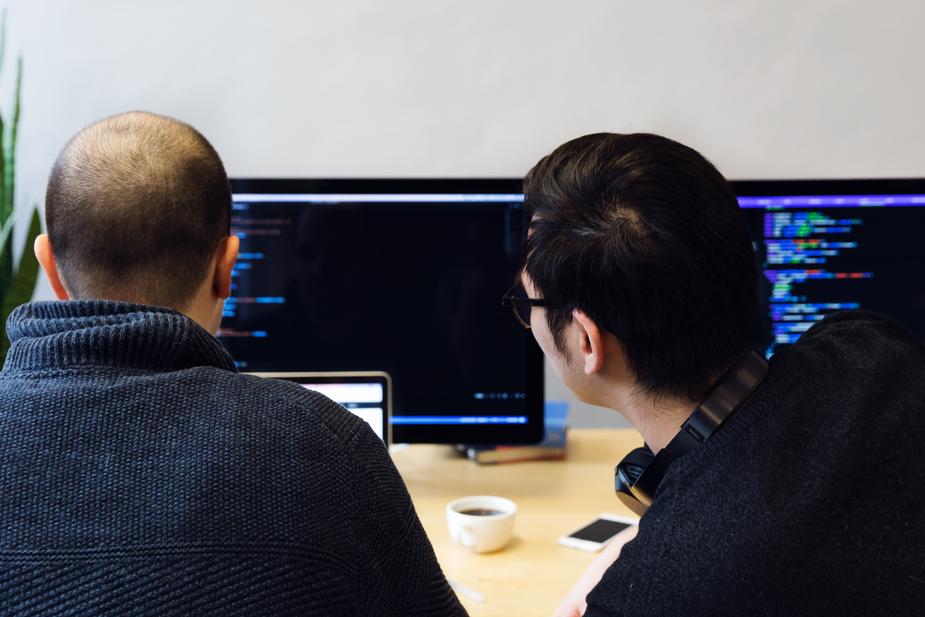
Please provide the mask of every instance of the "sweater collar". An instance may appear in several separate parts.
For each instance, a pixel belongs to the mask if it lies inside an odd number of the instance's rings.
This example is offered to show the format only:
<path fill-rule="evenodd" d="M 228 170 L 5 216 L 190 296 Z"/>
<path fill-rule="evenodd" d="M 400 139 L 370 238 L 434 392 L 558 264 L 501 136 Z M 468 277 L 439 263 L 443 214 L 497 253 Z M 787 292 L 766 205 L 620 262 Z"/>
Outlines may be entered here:
<path fill-rule="evenodd" d="M 7 322 L 7 334 L 11 343 L 3 371 L 103 366 L 149 370 L 176 370 L 198 366 L 212 366 L 231 371 L 235 370 L 232 358 L 219 342 L 191 319 L 172 309 L 102 300 L 34 302 L 20 306 L 11 313 Z"/>

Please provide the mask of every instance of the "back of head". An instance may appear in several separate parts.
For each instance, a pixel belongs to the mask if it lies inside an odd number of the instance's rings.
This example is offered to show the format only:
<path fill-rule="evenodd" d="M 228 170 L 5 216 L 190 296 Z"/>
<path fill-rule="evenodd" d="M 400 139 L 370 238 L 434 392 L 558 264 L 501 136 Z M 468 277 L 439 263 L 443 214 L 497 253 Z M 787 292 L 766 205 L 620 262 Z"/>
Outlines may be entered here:
<path fill-rule="evenodd" d="M 539 294 L 550 301 L 580 308 L 602 328 L 618 337 L 641 390 L 648 394 L 693 400 L 702 398 L 711 381 L 754 343 L 758 324 L 756 264 L 753 249 L 735 196 L 729 184 L 711 163 L 691 148 L 657 135 L 600 133 L 571 140 L 538 162 L 524 181 L 527 204 L 533 215 L 525 268 Z M 560 353 L 564 350 L 562 331 L 571 318 L 570 310 L 548 309 L 545 314 Z"/>
<path fill-rule="evenodd" d="M 112 299 L 184 309 L 204 280 L 219 242 L 230 233 L 231 190 L 222 162 L 211 144 L 193 127 L 167 117 L 141 112 L 132 112 L 108 118 L 86 127 L 68 142 L 53 166 L 46 193 L 46 216 L 49 238 L 61 277 L 71 296 L 77 299 Z"/>

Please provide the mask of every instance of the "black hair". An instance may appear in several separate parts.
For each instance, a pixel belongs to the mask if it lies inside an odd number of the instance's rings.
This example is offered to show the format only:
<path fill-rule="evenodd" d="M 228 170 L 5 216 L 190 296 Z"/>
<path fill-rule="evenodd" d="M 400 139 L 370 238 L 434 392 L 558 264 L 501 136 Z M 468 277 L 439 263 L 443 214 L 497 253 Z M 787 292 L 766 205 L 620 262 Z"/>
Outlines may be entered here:
<path fill-rule="evenodd" d="M 526 177 L 524 189 L 531 219 L 525 269 L 539 295 L 547 300 L 584 311 L 599 327 L 617 337 L 642 393 L 699 401 L 714 380 L 754 343 L 758 328 L 757 275 L 753 248 L 733 190 L 717 169 L 695 150 L 659 135 L 597 133 L 569 141 L 538 162 Z M 546 317 L 559 353 L 566 353 L 562 332 L 572 318 L 571 309 L 546 309 Z"/>
<path fill-rule="evenodd" d="M 46 193 L 45 213 L 50 242 L 62 279 L 73 297 L 116 299 L 183 309 L 191 302 L 199 285 L 204 280 L 219 242 L 230 234 L 231 190 L 223 164 L 212 145 L 193 127 L 167 117 L 141 112 L 133 112 L 108 118 L 87 127 L 70 140 L 53 165 Z"/>

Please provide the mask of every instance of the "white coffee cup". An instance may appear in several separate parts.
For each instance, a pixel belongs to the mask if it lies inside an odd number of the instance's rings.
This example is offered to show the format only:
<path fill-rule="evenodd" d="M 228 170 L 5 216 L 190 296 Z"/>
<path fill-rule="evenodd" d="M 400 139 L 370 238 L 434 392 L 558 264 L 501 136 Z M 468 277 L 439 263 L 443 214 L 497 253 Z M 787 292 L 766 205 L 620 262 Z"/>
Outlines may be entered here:
<path fill-rule="evenodd" d="M 477 552 L 488 552 L 498 550 L 507 544 L 512 537 L 515 515 L 517 508 L 515 503 L 505 498 L 493 496 L 470 496 L 451 501 L 446 508 L 447 521 L 452 541 L 457 544 Z"/>

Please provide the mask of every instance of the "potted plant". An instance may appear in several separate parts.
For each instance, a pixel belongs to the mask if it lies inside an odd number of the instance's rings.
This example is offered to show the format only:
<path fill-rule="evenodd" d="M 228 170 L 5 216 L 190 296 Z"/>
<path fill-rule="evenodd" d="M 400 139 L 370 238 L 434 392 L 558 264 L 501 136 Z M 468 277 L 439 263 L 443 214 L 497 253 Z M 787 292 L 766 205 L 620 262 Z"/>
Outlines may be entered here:
<path fill-rule="evenodd" d="M 2 365 L 9 347 L 9 341 L 6 335 L 6 323 L 9 313 L 19 305 L 31 300 L 38 276 L 39 267 L 32 250 L 35 238 L 41 231 L 41 218 L 37 206 L 33 206 L 28 233 L 19 259 L 14 261 L 13 244 L 15 221 L 15 158 L 20 117 L 20 97 L 23 65 L 21 56 L 17 58 L 13 104 L 10 117 L 6 117 L 0 111 L 0 365 Z M 6 38 L 6 16 L 4 11 L 0 25 L 0 71 L 3 67 Z"/>

